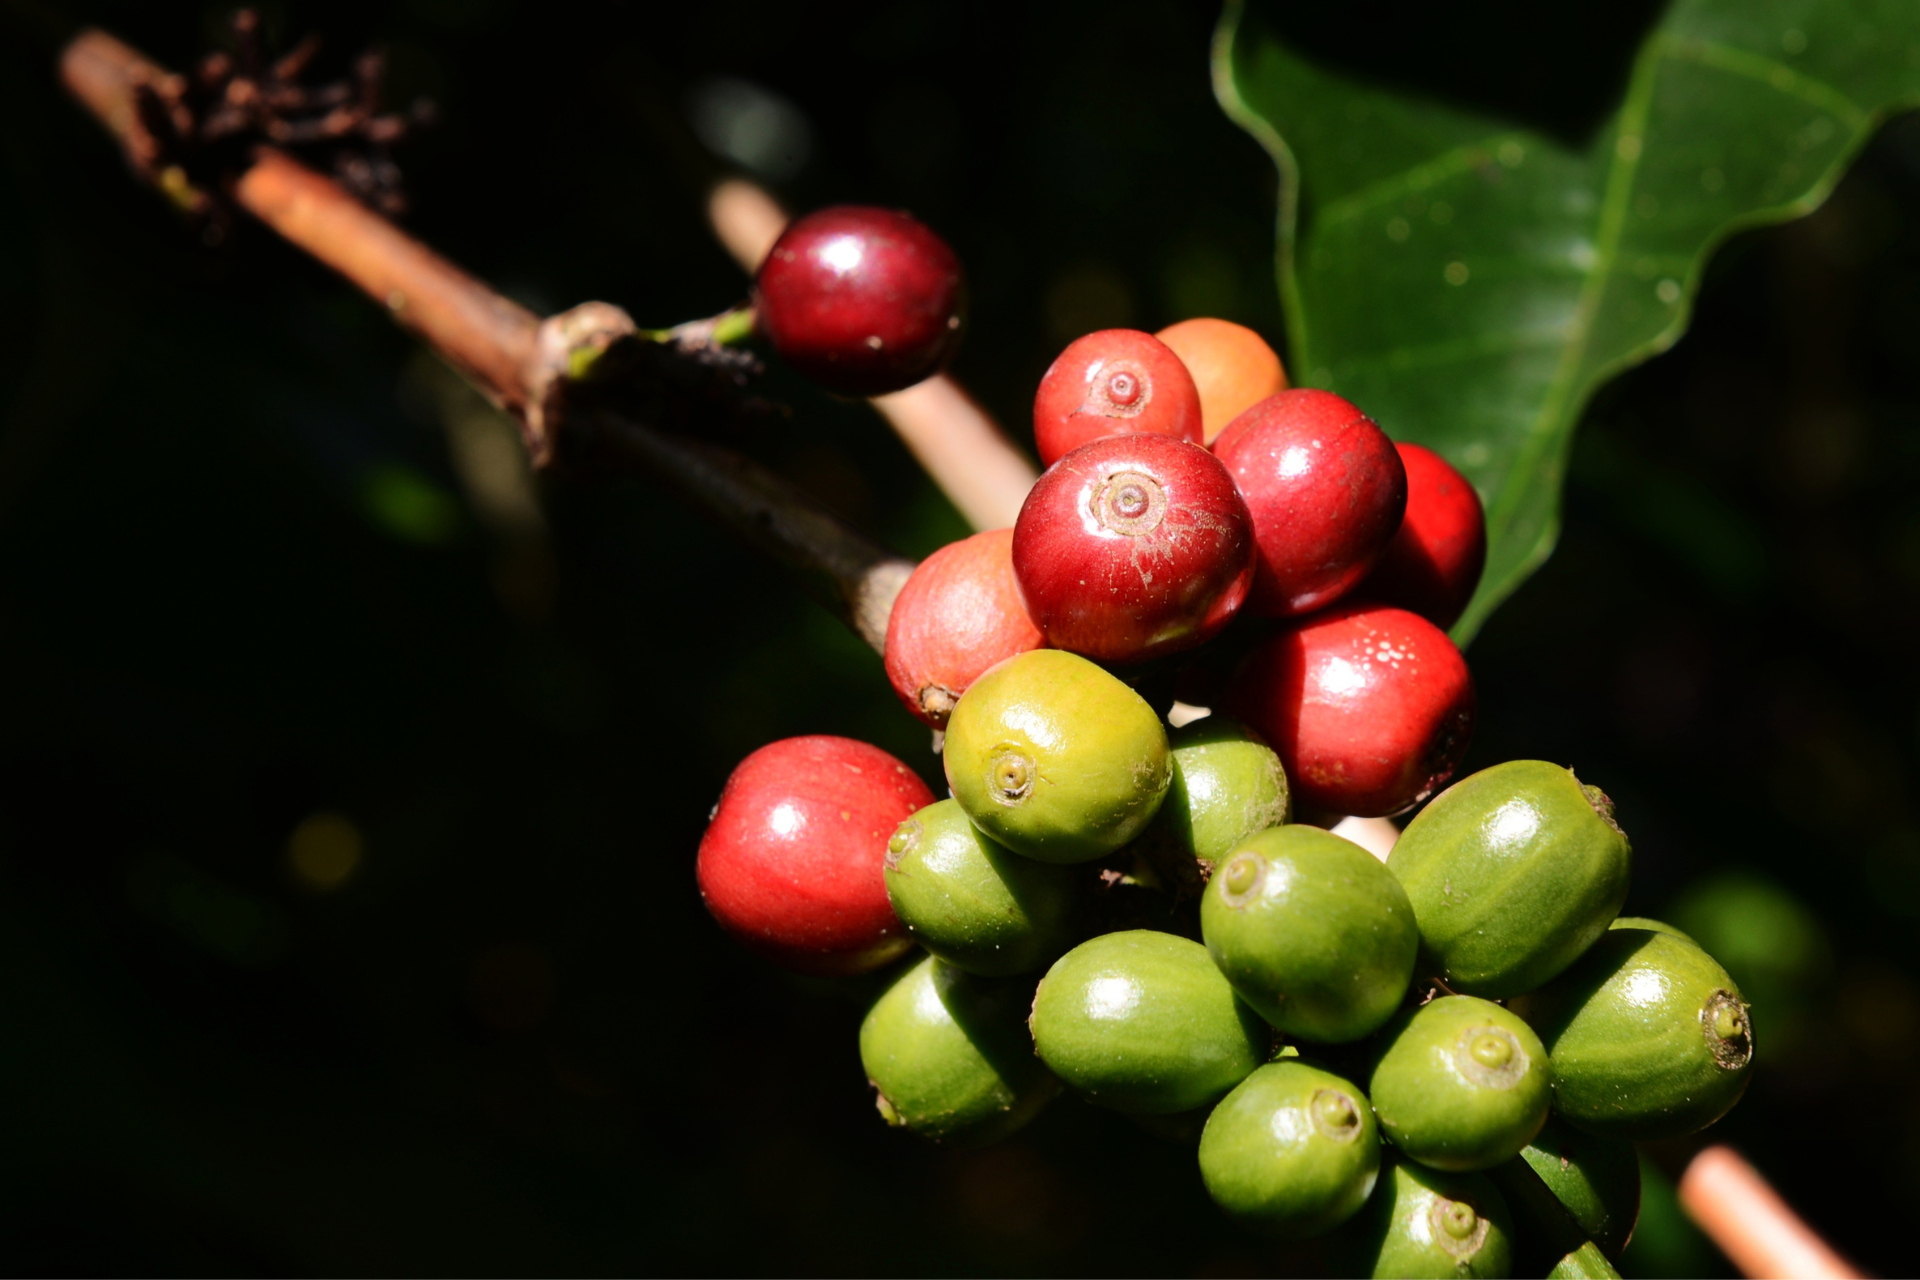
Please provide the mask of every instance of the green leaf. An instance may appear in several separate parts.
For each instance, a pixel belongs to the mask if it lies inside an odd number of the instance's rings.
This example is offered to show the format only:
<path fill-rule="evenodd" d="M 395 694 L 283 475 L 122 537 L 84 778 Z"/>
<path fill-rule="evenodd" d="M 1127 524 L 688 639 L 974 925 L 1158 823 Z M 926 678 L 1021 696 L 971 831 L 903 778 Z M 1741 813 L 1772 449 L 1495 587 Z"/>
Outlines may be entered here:
<path fill-rule="evenodd" d="M 1283 175 L 1277 257 L 1295 378 L 1351 397 L 1396 437 L 1433 446 L 1472 478 L 1488 508 L 1489 564 L 1478 594 L 1454 633 L 1462 644 L 1553 550 L 1572 432 L 1586 403 L 1604 380 L 1670 346 L 1683 333 L 1709 252 L 1738 229 L 1801 216 L 1817 206 L 1885 115 L 1920 101 L 1920 5 L 1910 0 L 1677 0 L 1641 45 L 1620 104 L 1590 137 L 1574 143 L 1319 66 L 1287 47 L 1260 11 L 1232 0 L 1215 47 L 1215 92 L 1228 113 L 1267 147 Z"/>

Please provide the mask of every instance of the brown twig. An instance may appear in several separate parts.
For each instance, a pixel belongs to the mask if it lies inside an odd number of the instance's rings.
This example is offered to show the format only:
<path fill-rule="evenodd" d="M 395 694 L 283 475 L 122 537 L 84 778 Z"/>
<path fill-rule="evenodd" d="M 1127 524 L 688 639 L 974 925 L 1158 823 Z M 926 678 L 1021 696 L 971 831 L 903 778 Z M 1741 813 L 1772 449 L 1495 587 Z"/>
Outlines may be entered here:
<path fill-rule="evenodd" d="M 1725 1145 L 1708 1146 L 1691 1160 L 1679 1181 L 1678 1194 L 1683 1208 L 1747 1277 L 1795 1277 L 1807 1280 L 1842 1280 L 1863 1275 L 1836 1252 L 1797 1215 L 1747 1161 Z"/>
<path fill-rule="evenodd" d="M 783 479 L 736 452 L 656 428 L 584 394 L 577 375 L 616 346 L 632 347 L 637 331 L 623 310 L 594 302 L 542 320 L 421 244 L 332 180 L 271 146 L 259 146 L 229 183 L 232 202 L 357 285 L 521 421 L 524 440 L 537 464 L 637 469 L 676 488 L 779 561 L 801 571 L 820 596 L 876 650 L 883 649 L 887 612 L 912 565 L 844 525 Z M 87 30 L 67 45 L 59 70 L 67 87 L 115 136 L 140 172 L 154 149 L 138 108 L 143 88 L 168 81 L 170 74 L 107 33 Z M 148 175 L 162 188 L 187 181 L 164 170 Z"/>

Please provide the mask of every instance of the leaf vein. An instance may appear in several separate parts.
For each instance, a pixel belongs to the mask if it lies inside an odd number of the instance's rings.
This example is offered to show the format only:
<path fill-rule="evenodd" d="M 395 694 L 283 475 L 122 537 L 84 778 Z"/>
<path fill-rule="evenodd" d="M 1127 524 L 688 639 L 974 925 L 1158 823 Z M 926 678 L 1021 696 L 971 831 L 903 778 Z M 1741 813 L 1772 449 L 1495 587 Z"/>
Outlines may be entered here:
<path fill-rule="evenodd" d="M 1444 179 L 1460 175 L 1478 167 L 1483 160 L 1491 160 L 1500 145 L 1509 141 L 1528 141 L 1531 137 L 1523 131 L 1508 131 L 1458 146 L 1431 159 L 1368 185 L 1353 193 L 1324 205 L 1314 220 L 1322 227 L 1350 219 L 1414 190 L 1422 190 Z"/>

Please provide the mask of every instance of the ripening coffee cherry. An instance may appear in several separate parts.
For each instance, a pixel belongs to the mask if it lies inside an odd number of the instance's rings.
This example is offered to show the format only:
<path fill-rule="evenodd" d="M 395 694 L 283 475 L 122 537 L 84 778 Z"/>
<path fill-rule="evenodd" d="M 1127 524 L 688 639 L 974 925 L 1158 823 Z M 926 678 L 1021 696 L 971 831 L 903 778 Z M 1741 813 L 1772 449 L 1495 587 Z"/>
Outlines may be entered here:
<path fill-rule="evenodd" d="M 1351 1042 L 1374 1032 L 1399 1008 L 1412 975 L 1419 939 L 1404 889 L 1377 859 L 1353 843 L 1312 826 L 1272 827 L 1243 841 L 1215 868 L 1202 899 L 1201 918 L 1206 948 L 1241 998 L 1281 1031 L 1311 1042 Z"/>
<path fill-rule="evenodd" d="M 1614 818 L 1613 804 L 1599 788 L 1583 784 L 1570 770 L 1550 762 L 1521 760 L 1498 764 L 1453 784 L 1415 817 L 1395 844 L 1387 866 L 1406 889 L 1419 924 L 1422 946 L 1434 970 L 1456 992 L 1500 999 L 1528 992 L 1556 977 L 1605 933 L 1627 896 L 1632 846 Z"/>
<path fill-rule="evenodd" d="M 1160 436 L 1133 435 L 1098 440 L 1075 450 L 1046 471 L 1028 494 L 1015 527 L 1012 555 L 1015 573 L 1029 613 L 1051 645 L 1105 662 L 1132 663 L 1196 646 L 1223 629 L 1243 604 L 1252 574 L 1253 532 L 1246 508 L 1225 469 L 1201 446 Z"/>
<path fill-rule="evenodd" d="M 1069 652 L 1042 649 L 1015 656 L 985 673 L 961 698 L 950 718 L 944 748 L 945 773 L 954 797 L 986 835 L 1022 855 L 1044 862 L 1067 864 L 1089 861 L 1113 852 L 1145 830 L 1162 803 L 1170 781 L 1169 747 L 1159 717 L 1140 695 L 1098 665 Z"/>
<path fill-rule="evenodd" d="M 1036 397 L 1034 415 L 1036 447 L 1043 466 L 1047 466 L 1091 441 L 1119 435 L 1144 434 L 1167 436 L 1199 444 L 1203 438 L 1200 399 L 1187 368 L 1173 352 L 1153 336 L 1136 330 L 1116 329 L 1091 333 L 1069 344 L 1043 376 Z"/>
<path fill-rule="evenodd" d="M 955 702 L 981 673 L 1006 658 L 1045 645 L 1045 638 L 1029 617 L 1013 570 L 1011 528 L 980 533 L 941 548 L 918 565 L 896 599 L 889 617 L 885 648 L 885 667 L 892 687 L 909 712 L 933 728 L 944 728 Z"/>
<path fill-rule="evenodd" d="M 1462 656 L 1447 635 L 1425 619 L 1403 610 L 1354 603 L 1303 619 L 1257 643 L 1229 680 L 1227 706 L 1274 745 L 1286 767 L 1297 805 L 1335 814 L 1385 817 L 1419 802 L 1445 784 L 1465 754 L 1472 731 L 1475 702 L 1472 679 Z"/>
<path fill-rule="evenodd" d="M 1445 996 L 1397 1017 L 1381 1035 L 1386 1047 L 1372 1071 L 1368 1091 L 1385 1135 L 1410 1158 L 1431 1167 L 1453 1171 L 1485 1170 L 1515 1156 L 1539 1134 L 1553 1102 L 1553 1077 L 1542 1041 L 1518 1015 L 1492 1002 L 1468 996 Z"/>
<path fill-rule="evenodd" d="M 1479 582 L 1486 558 L 1486 531 L 1483 507 L 1471 483 L 1437 454 L 1421 446 L 1402 442 L 1395 445 L 1407 475 L 1407 504 L 1401 526 L 1371 574 L 1357 590 L 1369 598 L 1417 612 L 1444 629 L 1451 626 L 1463 613 Z"/>
<path fill-rule="evenodd" d="M 965 307 L 963 274 L 953 250 L 933 231 L 904 212 L 863 206 L 835 206 L 795 219 L 776 242 L 756 276 L 752 293 L 759 326 L 781 357 L 807 378 L 839 394 L 873 396 L 906 388 L 936 373 L 958 347 Z"/>
<path fill-rule="evenodd" d="M 1261 401 L 1234 420 L 1213 443 L 1213 451 L 1228 468 L 1247 503 L 1259 548 L 1250 609 L 1260 616 L 1295 617 L 1327 606 L 1361 581 L 1380 559 L 1400 526 L 1407 501 L 1407 473 L 1392 443 L 1376 424 L 1350 402 L 1324 391 L 1294 388 Z"/>
<path fill-rule="evenodd" d="M 875 1003 L 861 1024 L 859 1041 L 862 1064 L 876 1092 L 876 1106 L 886 1122 L 952 1147 L 977 1147 L 996 1142 L 1026 1125 L 1059 1091 L 1059 1083 L 1033 1053 L 1023 1020 L 1032 998 L 1031 983 L 976 977 L 929 956 L 902 974 Z"/>
<path fill-rule="evenodd" d="M 1204 1106 L 1223 1096 L 1268 1057 L 1271 1032 L 1255 1013 L 1238 1000 L 1201 945 L 1186 939 L 1147 929 L 1104 934 L 1081 944 L 1055 962 L 1037 988 L 1030 1022 L 1036 1052 L 1064 1082 L 1098 1104 L 1122 1111 L 1167 1114 Z"/>
<path fill-rule="evenodd" d="M 1205 442 L 1210 444 L 1235 417 L 1260 401 L 1287 389 L 1288 383 L 1280 358 L 1259 334 L 1243 326 L 1215 318 L 1196 318 L 1176 323 L 1154 335 L 1177 354 L 1193 378 L 1200 399 Z"/>
<path fill-rule="evenodd" d="M 1326 1232 L 1352 1216 L 1372 1193 L 1382 1159 L 1377 1129 L 1366 1096 L 1350 1082 L 1295 1058 L 1259 1067 L 1220 1102 L 1208 1118 L 1200 1142 L 1199 1165 L 1210 1196 L 1235 1221 L 1257 1233 L 1281 1239 L 1303 1239 Z"/>
<path fill-rule="evenodd" d="M 1080 877 L 1070 868 L 1024 858 L 987 837 L 972 823 L 956 800 L 946 799 L 929 806 L 902 823 L 889 842 L 885 868 L 887 890 L 896 912 L 916 941 L 953 966 L 984 976 L 1006 976 L 1032 971 L 1050 963 L 1078 939 L 1080 920 Z"/>
<path fill-rule="evenodd" d="M 1433 1277 L 1448 1280 L 1499 1280 L 1512 1274 L 1516 1230 L 1505 1198 L 1484 1173 L 1443 1173 L 1391 1155 L 1383 1162 L 1378 1187 L 1365 1208 L 1334 1238 L 1339 1274 L 1395 1280 L 1411 1277 Z"/>
<path fill-rule="evenodd" d="M 1609 931 L 1555 981 L 1515 1003 L 1535 1027 L 1552 1056 L 1555 1111 L 1579 1129 L 1638 1142 L 1683 1137 L 1718 1120 L 1740 1099 L 1750 1078 L 1754 1044 L 1747 1004 L 1726 971 L 1699 947 L 1675 933 L 1621 927 Z"/>
<path fill-rule="evenodd" d="M 1520 1156 L 1553 1194 L 1590 1240 L 1611 1258 L 1617 1258 L 1631 1238 L 1640 1208 L 1641 1178 L 1637 1150 L 1625 1140 L 1584 1133 L 1551 1116 L 1547 1124 Z"/>
<path fill-rule="evenodd" d="M 735 940 L 775 963 L 800 972 L 827 975 L 863 973 L 884 965 L 912 946 L 887 897 L 883 868 L 889 839 L 902 821 L 934 800 L 925 783 L 905 765 L 877 747 L 849 739 L 820 735 L 779 740 L 750 754 L 729 777 L 699 849 L 696 878 L 709 912 Z"/>

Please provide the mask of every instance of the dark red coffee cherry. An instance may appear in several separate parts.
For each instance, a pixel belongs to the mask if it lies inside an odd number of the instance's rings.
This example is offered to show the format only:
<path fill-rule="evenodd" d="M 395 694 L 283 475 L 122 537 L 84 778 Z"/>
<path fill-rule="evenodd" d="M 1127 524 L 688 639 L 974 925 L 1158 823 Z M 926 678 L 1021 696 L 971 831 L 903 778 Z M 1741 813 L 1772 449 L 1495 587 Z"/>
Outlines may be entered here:
<path fill-rule="evenodd" d="M 1246 597 L 1252 569 L 1252 524 L 1225 468 L 1199 445 L 1158 435 L 1124 435 L 1097 440 L 1070 453 L 1041 476 L 1024 503 L 1014 531 L 1013 564 L 1028 611 L 1051 645 L 1106 662 L 1132 662 L 1191 647 L 1211 637 L 1230 621 Z"/>
<path fill-rule="evenodd" d="M 1471 483 L 1436 453 L 1417 444 L 1395 443 L 1407 475 L 1407 504 L 1402 524 L 1378 564 L 1357 592 L 1420 614 L 1442 628 L 1450 627 L 1467 607 L 1480 580 L 1486 557 L 1486 529 L 1483 508 Z"/>
<path fill-rule="evenodd" d="M 1170 348 L 1151 335 L 1136 330 L 1116 329 L 1087 334 L 1068 346 L 1043 376 L 1034 404 L 1035 442 L 1043 467 L 1096 439 L 1129 434 L 1153 434 L 1202 443 L 1203 421 L 1199 395 L 1190 372 Z"/>
<path fill-rule="evenodd" d="M 1260 551 L 1249 609 L 1263 616 L 1296 616 L 1322 608 L 1350 590 L 1373 568 L 1400 526 L 1407 499 L 1406 472 L 1389 438 L 1352 403 L 1325 391 L 1294 388 L 1263 400 L 1235 419 L 1214 442 L 1213 449 L 1237 482 L 1253 519 Z"/>
<path fill-rule="evenodd" d="M 964 281 L 958 258 L 941 237 L 905 212 L 861 206 L 834 206 L 799 218 L 788 226 L 759 269 L 752 292 L 758 323 L 780 356 L 809 379 L 840 394 L 870 396 L 904 389 L 936 373 L 957 348 L 964 316 Z"/>
<path fill-rule="evenodd" d="M 834 975 L 868 972 L 901 955 L 911 944 L 888 899 L 883 871 L 888 841 L 900 823 L 935 799 L 923 781 L 902 763 L 877 747 L 849 739 L 820 735 L 779 740 L 752 753 L 732 772 L 699 849 L 696 876 L 710 914 L 739 942 L 779 965 L 805 973 Z"/>
<path fill-rule="evenodd" d="M 1263 734 L 1282 758 L 1298 804 L 1332 814 L 1386 817 L 1426 798 L 1446 783 L 1463 757 L 1471 736 L 1475 705 L 1474 687 L 1465 660 L 1446 634 L 1425 619 L 1404 610 L 1357 602 L 1306 618 L 1257 643 L 1228 683 L 1228 710 Z"/>
<path fill-rule="evenodd" d="M 884 666 L 896 694 L 911 713 L 934 728 L 943 728 L 956 701 L 981 673 L 1007 657 L 1046 645 L 1045 638 L 1029 617 L 1014 573 L 1011 554 L 1013 530 L 1003 529 L 980 533 L 942 548 L 918 565 L 892 606 L 886 637 Z"/>

